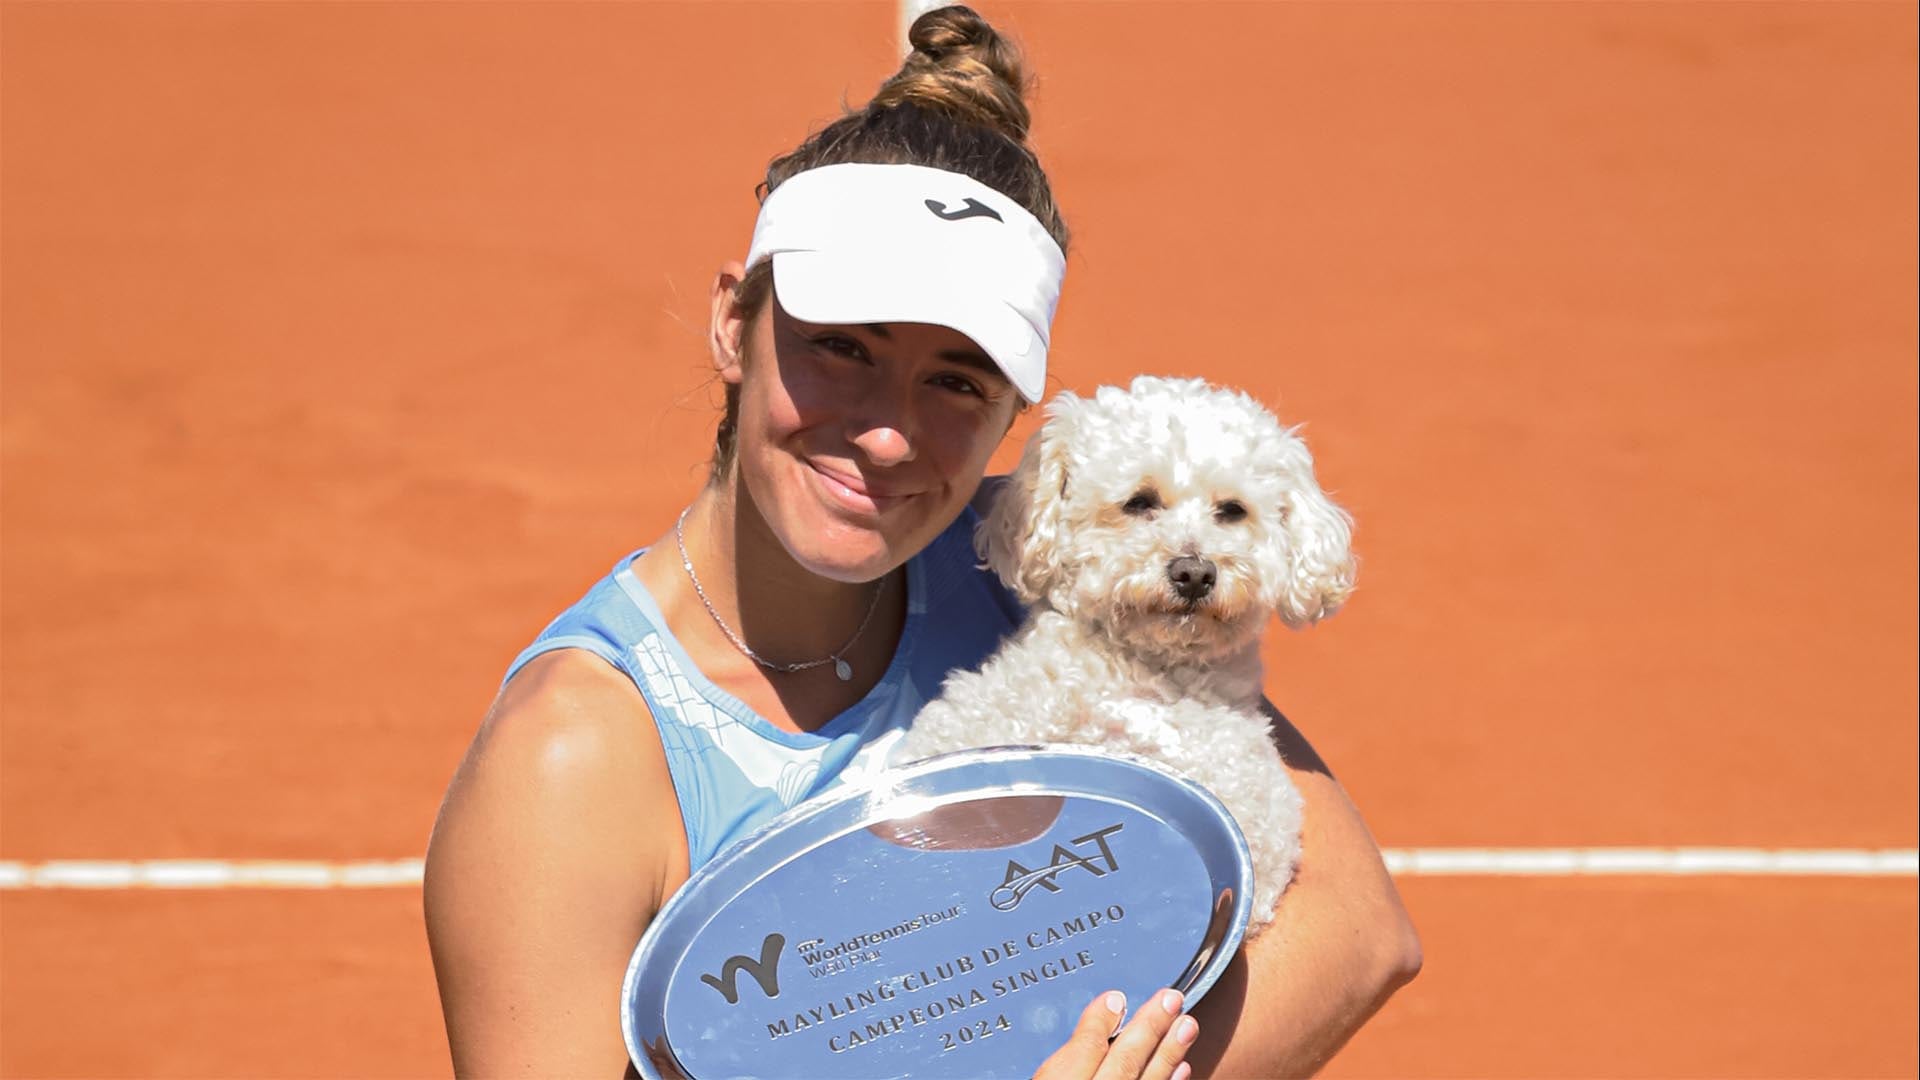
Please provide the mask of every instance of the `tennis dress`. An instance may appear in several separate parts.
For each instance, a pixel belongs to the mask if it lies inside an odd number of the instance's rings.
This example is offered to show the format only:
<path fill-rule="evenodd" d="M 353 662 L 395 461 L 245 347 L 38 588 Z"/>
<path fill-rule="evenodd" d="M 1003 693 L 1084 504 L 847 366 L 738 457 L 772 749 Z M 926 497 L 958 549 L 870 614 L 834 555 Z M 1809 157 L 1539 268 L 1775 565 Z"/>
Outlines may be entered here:
<path fill-rule="evenodd" d="M 628 676 L 640 691 L 658 726 L 687 834 L 691 869 L 697 870 L 721 850 L 801 800 L 883 767 L 888 749 L 925 702 L 935 697 L 950 670 L 976 668 L 1024 617 L 1019 604 L 990 573 L 978 567 L 971 540 L 978 514 L 970 508 L 906 565 L 907 613 L 902 635 L 886 673 L 864 698 L 810 734 L 781 730 L 714 685 L 695 667 L 631 567 L 639 551 L 622 558 L 584 597 L 557 617 L 509 666 L 507 681 L 532 658 L 557 648 L 589 650 Z"/>

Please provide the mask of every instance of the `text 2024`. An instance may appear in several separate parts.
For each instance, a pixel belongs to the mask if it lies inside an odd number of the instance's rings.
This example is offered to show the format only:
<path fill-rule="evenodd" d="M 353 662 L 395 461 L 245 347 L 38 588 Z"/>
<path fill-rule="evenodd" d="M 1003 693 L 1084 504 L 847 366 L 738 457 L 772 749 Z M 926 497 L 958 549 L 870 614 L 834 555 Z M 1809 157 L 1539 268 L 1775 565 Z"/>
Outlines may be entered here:
<path fill-rule="evenodd" d="M 940 1033 L 942 1052 L 951 1051 L 975 1041 L 989 1037 L 997 1032 L 1011 1030 L 1011 1025 L 1003 1013 L 991 1019 L 981 1019 L 973 1022 L 954 1031 Z"/>

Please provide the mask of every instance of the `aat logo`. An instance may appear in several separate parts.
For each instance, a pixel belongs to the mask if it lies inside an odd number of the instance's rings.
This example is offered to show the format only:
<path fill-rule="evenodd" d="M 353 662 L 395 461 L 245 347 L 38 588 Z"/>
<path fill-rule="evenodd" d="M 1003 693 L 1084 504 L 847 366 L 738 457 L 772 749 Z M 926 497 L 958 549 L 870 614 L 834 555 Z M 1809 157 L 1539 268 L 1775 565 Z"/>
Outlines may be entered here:
<path fill-rule="evenodd" d="M 1057 893 L 1063 888 L 1055 878 L 1067 870 L 1080 869 L 1095 877 L 1102 877 L 1118 868 L 1117 858 L 1107 838 L 1123 828 L 1122 822 L 1071 840 L 1069 846 L 1054 844 L 1049 862 L 1037 869 L 1031 869 L 1014 860 L 1009 860 L 1003 882 L 990 893 L 989 902 L 996 910 L 1011 911 L 1036 887 Z M 1082 847 L 1090 842 L 1097 847 L 1090 852 Z"/>
<path fill-rule="evenodd" d="M 722 966 L 719 975 L 701 973 L 700 980 L 713 988 L 723 996 L 729 1005 L 738 1003 L 737 977 L 742 970 L 748 972 L 769 999 L 779 995 L 777 967 L 786 938 L 776 931 L 767 935 L 763 941 L 758 961 L 739 954 L 729 957 Z"/>

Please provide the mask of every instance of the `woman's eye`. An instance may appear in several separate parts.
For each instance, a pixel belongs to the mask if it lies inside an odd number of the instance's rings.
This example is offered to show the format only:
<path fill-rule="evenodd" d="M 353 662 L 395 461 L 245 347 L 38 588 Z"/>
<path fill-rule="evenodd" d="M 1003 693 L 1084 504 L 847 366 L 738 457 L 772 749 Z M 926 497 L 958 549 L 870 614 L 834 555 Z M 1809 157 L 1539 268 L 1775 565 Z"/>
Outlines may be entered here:
<path fill-rule="evenodd" d="M 814 339 L 814 344 L 827 351 L 839 355 L 857 359 L 864 359 L 867 351 L 860 343 L 850 338 L 838 335 L 827 335 Z"/>
<path fill-rule="evenodd" d="M 1223 523 L 1231 523 L 1243 520 L 1247 517 L 1247 511 L 1243 504 L 1237 500 L 1225 500 L 1216 504 L 1214 514 L 1216 521 Z"/>
<path fill-rule="evenodd" d="M 979 385 L 972 380 L 958 375 L 940 375 L 934 380 L 937 384 L 954 391 L 976 397 L 985 397 L 984 392 Z"/>
<path fill-rule="evenodd" d="M 1161 507 L 1161 501 L 1156 492 L 1148 491 L 1141 491 L 1136 493 L 1123 504 L 1121 508 L 1127 515 L 1138 516 L 1150 514 Z"/>

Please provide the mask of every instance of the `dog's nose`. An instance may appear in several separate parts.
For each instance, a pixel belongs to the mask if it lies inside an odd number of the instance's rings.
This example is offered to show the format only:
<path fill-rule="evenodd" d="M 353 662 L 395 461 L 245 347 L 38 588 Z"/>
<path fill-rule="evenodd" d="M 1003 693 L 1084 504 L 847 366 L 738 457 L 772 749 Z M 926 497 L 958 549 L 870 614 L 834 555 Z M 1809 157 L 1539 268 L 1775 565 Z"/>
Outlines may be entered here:
<path fill-rule="evenodd" d="M 1182 556 L 1171 561 L 1168 567 L 1168 576 L 1176 592 L 1187 601 L 1196 601 L 1204 597 L 1211 591 L 1216 579 L 1216 566 L 1207 559 L 1191 556 Z"/>

